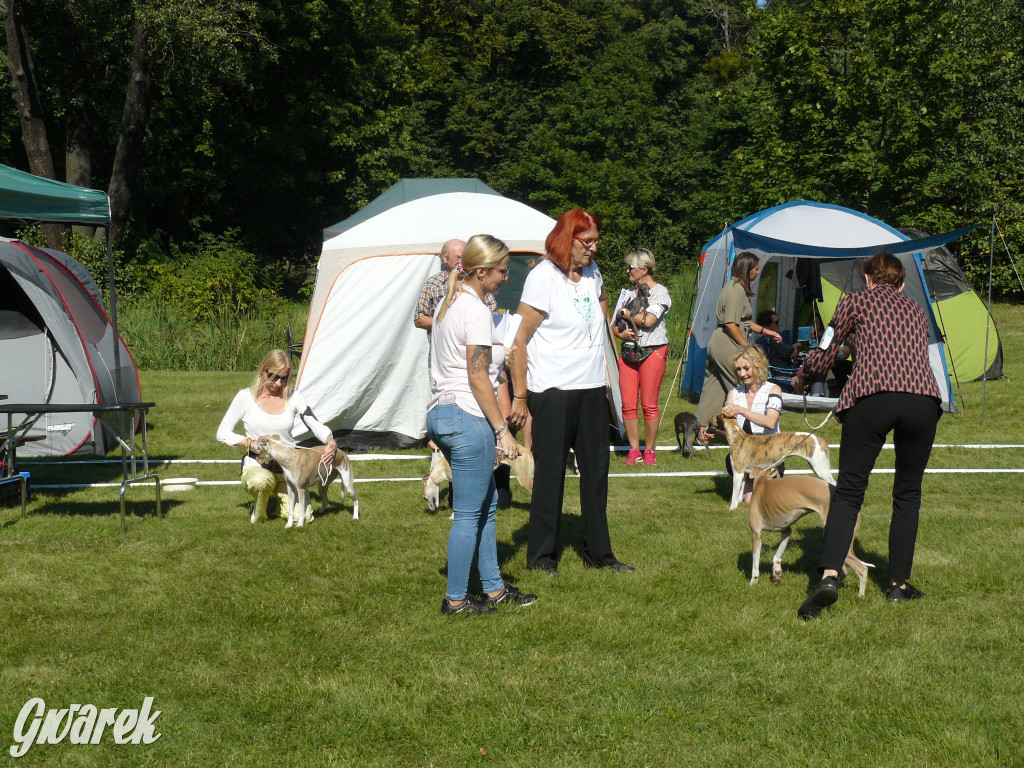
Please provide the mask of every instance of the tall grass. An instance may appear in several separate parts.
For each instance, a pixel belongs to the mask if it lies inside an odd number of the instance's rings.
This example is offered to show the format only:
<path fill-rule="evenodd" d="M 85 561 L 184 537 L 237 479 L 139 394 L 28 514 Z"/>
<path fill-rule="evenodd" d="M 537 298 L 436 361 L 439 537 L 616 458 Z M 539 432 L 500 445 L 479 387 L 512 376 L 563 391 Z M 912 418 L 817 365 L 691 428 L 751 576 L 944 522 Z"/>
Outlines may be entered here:
<path fill-rule="evenodd" d="M 286 329 L 290 327 L 294 341 L 302 343 L 308 314 L 308 305 L 282 300 L 263 302 L 243 311 L 221 306 L 214 308 L 206 321 L 196 323 L 176 304 L 145 296 L 125 303 L 119 312 L 119 329 L 139 369 L 193 371 L 252 371 L 269 349 L 286 346 Z"/>

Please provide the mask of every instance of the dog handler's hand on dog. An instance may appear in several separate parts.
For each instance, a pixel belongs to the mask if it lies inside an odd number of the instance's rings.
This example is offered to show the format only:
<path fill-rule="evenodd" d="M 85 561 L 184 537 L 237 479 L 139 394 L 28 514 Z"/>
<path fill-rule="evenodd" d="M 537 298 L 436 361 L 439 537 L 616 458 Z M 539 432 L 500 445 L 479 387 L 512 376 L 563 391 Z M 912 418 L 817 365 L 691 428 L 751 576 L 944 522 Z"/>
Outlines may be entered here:
<path fill-rule="evenodd" d="M 337 444 L 332 437 L 325 445 L 323 456 L 326 463 L 332 464 L 337 451 Z"/>
<path fill-rule="evenodd" d="M 498 450 L 510 459 L 516 459 L 519 454 L 518 445 L 515 439 L 507 429 L 497 439 L 497 444 Z"/>

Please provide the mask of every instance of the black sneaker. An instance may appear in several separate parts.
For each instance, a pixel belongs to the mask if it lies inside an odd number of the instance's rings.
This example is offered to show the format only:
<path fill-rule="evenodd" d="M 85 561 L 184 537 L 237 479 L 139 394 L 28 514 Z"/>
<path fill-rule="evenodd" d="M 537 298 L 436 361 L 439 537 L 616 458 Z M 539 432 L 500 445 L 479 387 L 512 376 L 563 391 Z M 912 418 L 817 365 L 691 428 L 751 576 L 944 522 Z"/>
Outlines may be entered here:
<path fill-rule="evenodd" d="M 809 596 L 798 609 L 798 615 L 805 620 L 816 618 L 823 610 L 837 601 L 838 597 L 838 580 L 833 577 L 824 577 L 810 591 Z"/>
<path fill-rule="evenodd" d="M 894 603 L 898 603 L 907 600 L 917 600 L 925 597 L 925 593 L 912 586 L 909 582 L 905 582 L 902 587 L 895 585 L 890 585 L 886 591 L 886 598 Z"/>
<path fill-rule="evenodd" d="M 538 597 L 534 594 L 523 593 L 514 586 L 506 584 L 497 596 L 491 597 L 485 593 L 481 596 L 483 604 L 489 606 L 496 606 L 503 603 L 516 604 L 523 606 L 530 605 L 537 601 Z"/>
<path fill-rule="evenodd" d="M 473 614 L 485 614 L 494 613 L 496 610 L 493 605 L 483 603 L 471 594 L 467 594 L 464 600 L 457 605 L 453 605 L 447 598 L 443 598 L 441 612 L 445 615 L 455 615 L 464 613 Z"/>

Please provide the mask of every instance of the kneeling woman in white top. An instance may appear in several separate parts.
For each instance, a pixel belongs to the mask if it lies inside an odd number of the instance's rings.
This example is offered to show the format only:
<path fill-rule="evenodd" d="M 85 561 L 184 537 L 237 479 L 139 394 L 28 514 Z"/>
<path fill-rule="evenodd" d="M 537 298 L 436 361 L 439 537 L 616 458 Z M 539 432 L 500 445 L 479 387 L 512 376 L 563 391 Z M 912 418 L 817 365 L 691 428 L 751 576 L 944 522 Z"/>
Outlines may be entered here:
<path fill-rule="evenodd" d="M 264 435 L 278 434 L 283 441 L 292 441 L 297 417 L 320 440 L 326 445 L 325 458 L 332 461 L 336 450 L 336 445 L 329 427 L 317 420 L 302 395 L 296 392 L 289 395 L 287 389 L 291 373 L 289 357 L 285 350 L 276 349 L 270 351 L 262 360 L 251 386 L 237 393 L 219 425 L 216 439 L 227 445 L 244 448 L 246 452 L 242 462 L 241 481 L 243 486 L 256 500 L 251 516 L 251 523 L 266 519 L 267 504 L 271 494 L 277 493 L 281 502 L 282 517 L 287 517 L 287 498 L 283 474 L 275 474 L 260 464 L 256 450 L 257 438 Z M 240 435 L 233 431 L 240 420 L 246 435 Z"/>
<path fill-rule="evenodd" d="M 768 381 L 769 369 L 768 359 L 760 345 L 752 344 L 739 347 L 732 355 L 732 362 L 739 385 L 733 388 L 723 409 L 725 413 L 736 418 L 738 426 L 749 434 L 760 435 L 775 434 L 779 432 L 779 423 L 782 406 L 782 391 L 778 385 Z M 749 502 L 753 486 L 751 481 L 747 480 L 743 500 Z M 780 477 L 784 472 L 784 465 L 779 466 Z"/>
<path fill-rule="evenodd" d="M 428 434 L 451 465 L 454 522 L 449 535 L 447 589 L 442 604 L 442 614 L 491 613 L 499 603 L 531 604 L 537 595 L 525 594 L 503 582 L 497 559 L 495 516 L 497 494 L 493 471 L 497 449 L 515 458 L 519 448 L 508 430 L 497 403 L 496 390 L 505 355 L 483 296 L 496 292 L 508 276 L 509 254 L 504 243 L 488 235 L 476 235 L 469 240 L 459 263 L 448 278 L 446 294 L 435 313 L 432 328 L 431 375 L 433 386 L 427 417 Z M 484 593 L 480 600 L 468 593 L 469 571 L 475 558 Z"/>

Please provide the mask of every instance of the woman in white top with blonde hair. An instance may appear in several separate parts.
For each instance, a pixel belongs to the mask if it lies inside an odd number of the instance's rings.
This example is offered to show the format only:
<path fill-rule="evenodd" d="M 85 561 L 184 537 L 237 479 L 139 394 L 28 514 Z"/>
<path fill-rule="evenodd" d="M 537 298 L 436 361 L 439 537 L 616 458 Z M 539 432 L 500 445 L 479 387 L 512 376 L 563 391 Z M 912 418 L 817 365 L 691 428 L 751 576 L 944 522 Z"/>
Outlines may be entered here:
<path fill-rule="evenodd" d="M 281 502 L 282 517 L 287 517 L 287 498 L 283 474 L 273 472 L 260 463 L 255 444 L 260 436 L 276 434 L 284 441 L 292 441 L 297 418 L 326 446 L 325 456 L 328 461 L 332 461 L 336 451 L 336 445 L 330 428 L 317 420 L 303 396 L 297 392 L 288 393 L 291 366 L 287 351 L 274 348 L 263 358 L 251 386 L 237 393 L 217 429 L 217 439 L 224 444 L 245 449 L 242 465 L 241 477 L 242 487 L 256 500 L 249 520 L 253 523 L 267 519 L 267 505 L 271 495 L 277 493 Z M 241 420 L 245 434 L 241 435 L 233 430 Z"/>
<path fill-rule="evenodd" d="M 427 428 L 431 439 L 439 447 L 452 469 L 452 502 L 454 521 L 448 539 L 447 590 L 440 609 L 444 615 L 492 613 L 502 603 L 528 605 L 538 599 L 504 583 L 498 565 L 495 523 L 497 492 L 493 469 L 498 449 L 514 458 L 519 448 L 508 430 L 497 401 L 496 390 L 505 355 L 484 297 L 488 293 L 495 293 L 507 278 L 510 256 L 504 243 L 488 235 L 476 235 L 468 241 L 459 263 L 448 278 L 446 294 L 436 310 L 432 326 L 432 352 L 430 364 L 432 395 L 427 414 Z M 468 592 L 469 572 L 475 560 L 484 592 L 480 599 Z"/>

